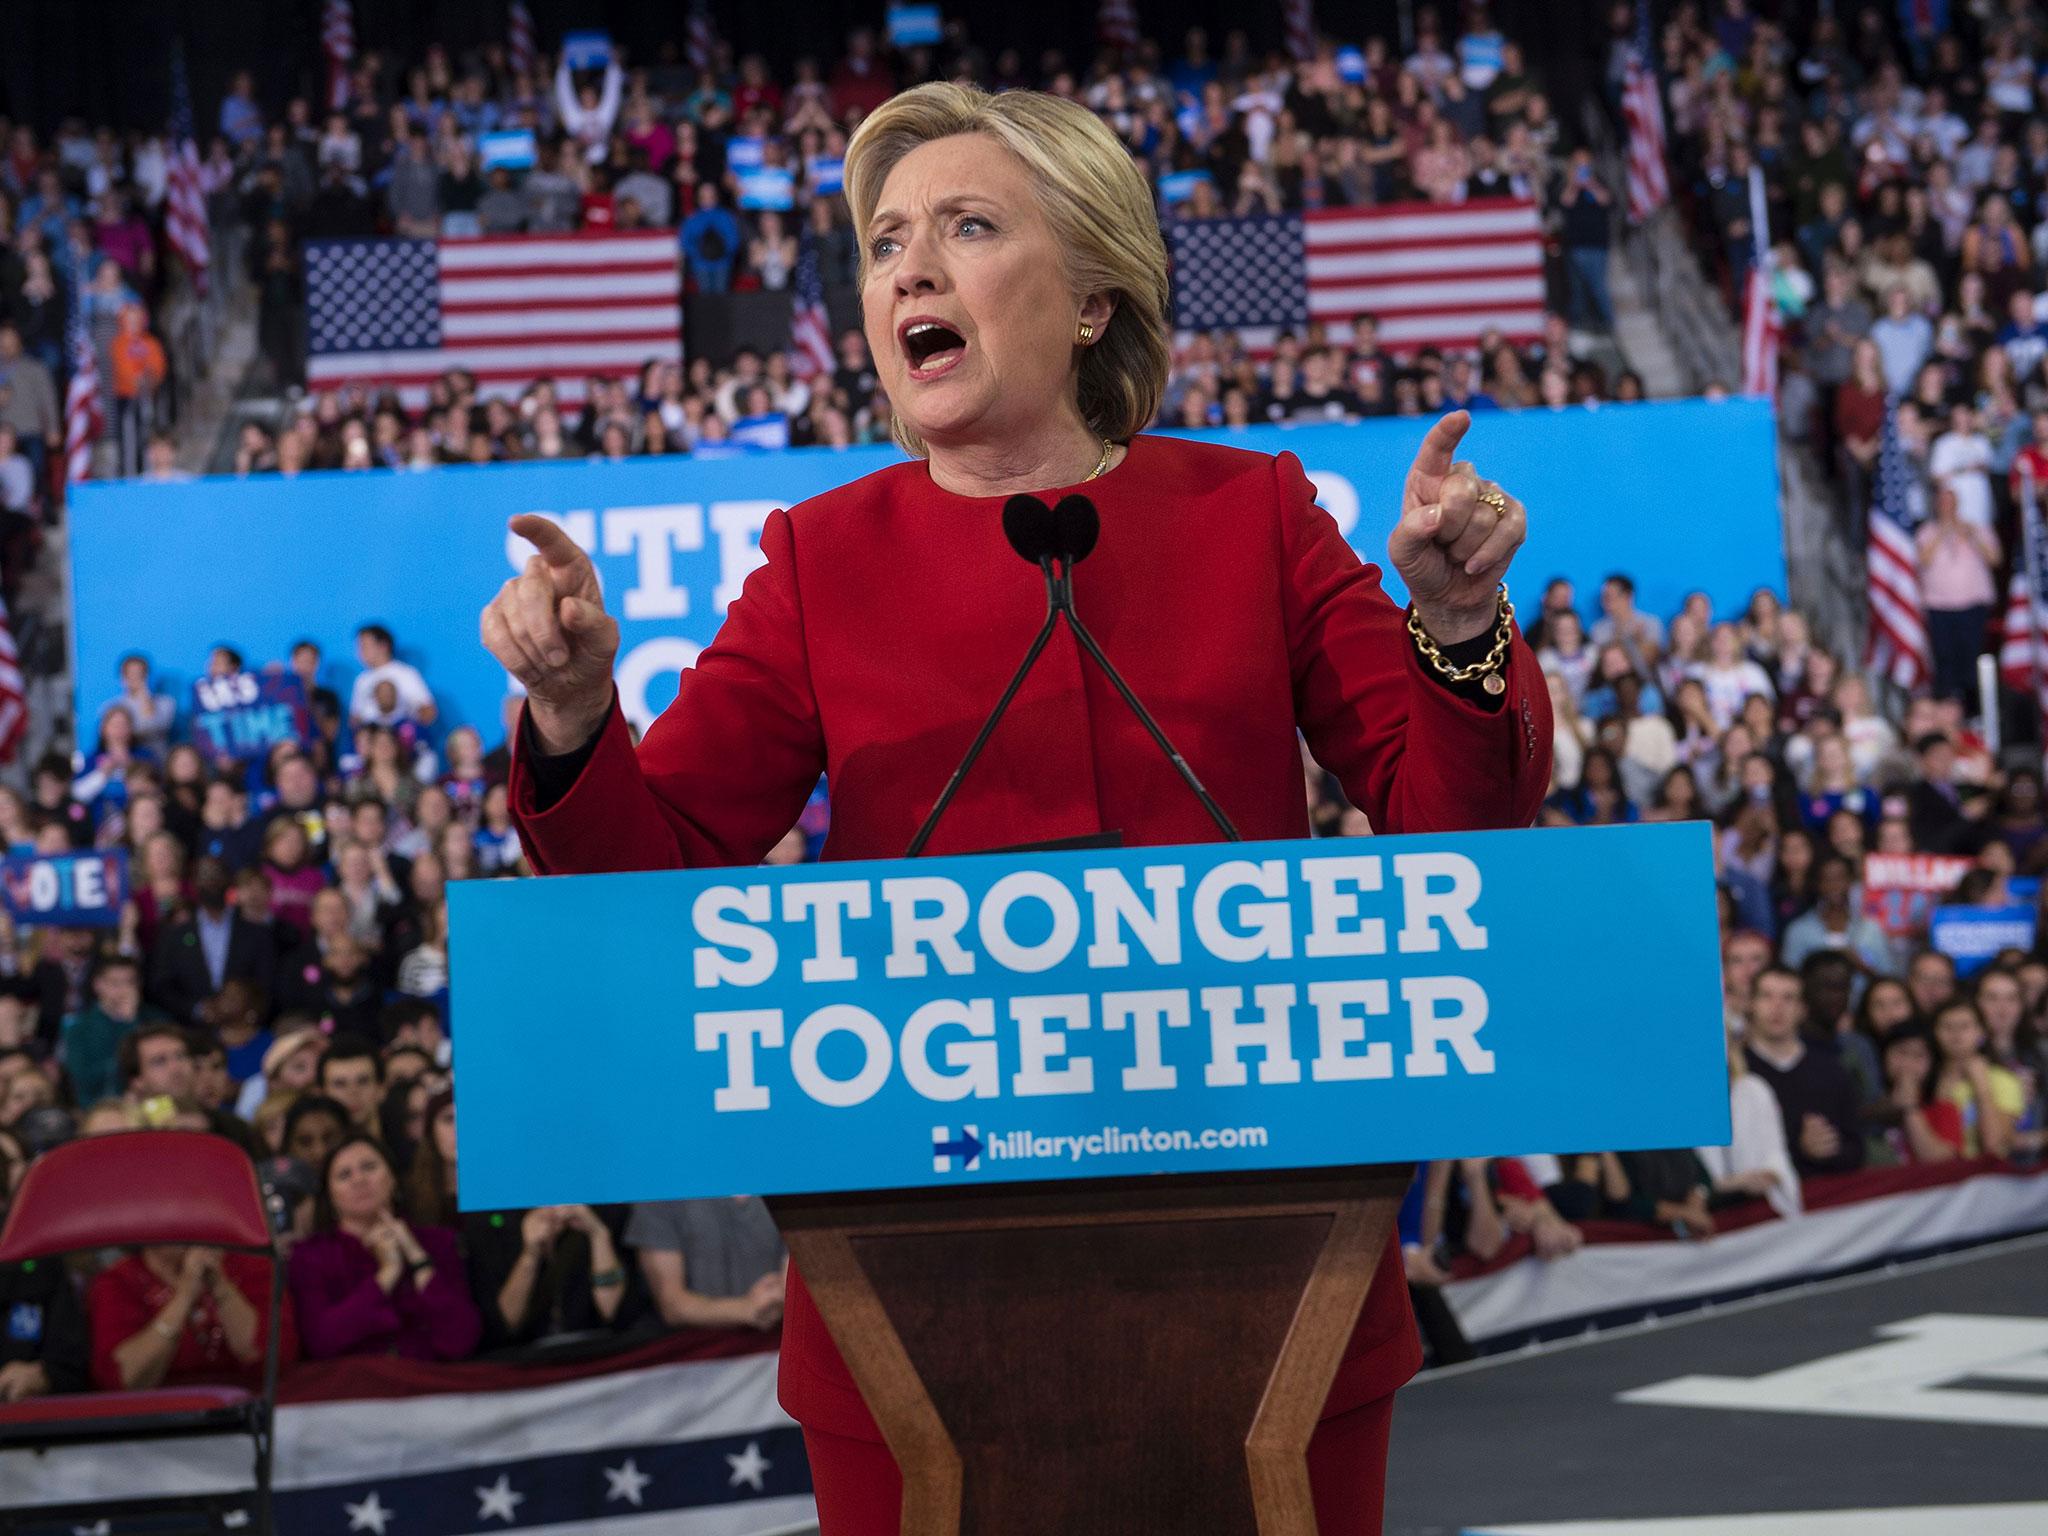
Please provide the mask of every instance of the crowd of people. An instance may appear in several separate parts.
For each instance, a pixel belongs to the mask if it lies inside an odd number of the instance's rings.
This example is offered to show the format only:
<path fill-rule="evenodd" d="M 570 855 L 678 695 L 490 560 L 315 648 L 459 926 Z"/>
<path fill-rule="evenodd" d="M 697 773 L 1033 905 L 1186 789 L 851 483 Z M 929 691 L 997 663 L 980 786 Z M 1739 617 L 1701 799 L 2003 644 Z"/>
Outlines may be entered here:
<path fill-rule="evenodd" d="M 2036 113 L 2048 34 L 2040 7 L 2003 0 L 1939 8 L 1945 22 L 1930 26 L 1935 8 L 1771 6 L 1719 0 L 1673 7 L 1660 30 L 1675 178 L 1702 252 L 1738 303 L 1761 241 L 1770 254 L 1769 285 L 1783 330 L 1781 408 L 1787 431 L 1811 441 L 1838 475 L 1853 537 L 1860 538 L 1880 489 L 1881 457 L 1888 437 L 1898 444 L 1890 513 L 1911 529 L 1938 691 L 1964 689 L 2019 550 L 2024 486 L 2048 468 L 2047 310 L 2039 306 L 2048 254 L 2048 126 Z M 1751 167 L 1761 174 L 1768 231 L 1752 229 Z M 1619 91 L 1626 37 L 1618 36 L 1609 87 Z"/>

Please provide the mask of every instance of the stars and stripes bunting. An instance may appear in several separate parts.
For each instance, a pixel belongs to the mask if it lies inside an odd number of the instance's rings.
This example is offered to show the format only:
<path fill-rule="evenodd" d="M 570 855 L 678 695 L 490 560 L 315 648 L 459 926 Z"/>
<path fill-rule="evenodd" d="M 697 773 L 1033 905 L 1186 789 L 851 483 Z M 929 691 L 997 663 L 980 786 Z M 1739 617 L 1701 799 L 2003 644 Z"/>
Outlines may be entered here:
<path fill-rule="evenodd" d="M 1896 403 L 1888 404 L 1883 422 L 1866 538 L 1868 616 L 1865 669 L 1906 689 L 1915 688 L 1931 676 L 1932 663 L 1920 590 L 1914 534 L 1918 519 L 1912 504 L 1909 465 L 1896 428 Z"/>
<path fill-rule="evenodd" d="M 409 404 L 420 403 L 435 377 L 457 367 L 473 372 L 485 393 L 515 392 L 540 376 L 552 377 L 563 400 L 581 400 L 589 376 L 623 377 L 652 360 L 681 360 L 680 278 L 673 234 L 636 232 L 454 239 L 349 239 L 306 242 L 309 382 L 315 390 L 359 382 L 370 388 L 394 386 Z"/>
<path fill-rule="evenodd" d="M 169 245 L 184 263 L 196 291 L 203 294 L 208 289 L 211 261 L 210 236 L 204 176 L 197 147 L 187 70 L 182 45 L 176 45 L 172 56 L 172 104 L 168 135 L 170 143 L 166 185 L 165 234 Z"/>
<path fill-rule="evenodd" d="M 1665 120 L 1651 39 L 1650 0 L 1638 0 L 1636 7 L 1636 34 L 1626 58 L 1622 106 L 1628 139 L 1627 192 L 1630 219 L 1640 223 L 1670 201 Z"/>
<path fill-rule="evenodd" d="M 68 334 L 72 370 L 66 391 L 65 420 L 65 481 L 76 482 L 89 477 L 94 446 L 105 429 L 105 418 L 98 378 L 96 356 L 81 309 L 73 303 Z"/>
<path fill-rule="evenodd" d="M 1485 199 L 1458 205 L 1394 204 L 1368 209 L 1317 210 L 1305 214 L 1177 221 L 1167 231 L 1172 259 L 1174 323 L 1184 344 L 1192 333 L 1222 327 L 1233 329 L 1254 357 L 1269 354 L 1277 334 L 1321 319 L 1332 341 L 1349 341 L 1353 317 L 1368 313 L 1378 320 L 1381 346 L 1398 353 L 1428 347 L 1470 349 L 1490 330 L 1517 344 L 1539 338 L 1544 319 L 1543 231 L 1535 204 L 1516 199 Z"/>
<path fill-rule="evenodd" d="M 322 17 L 322 49 L 327 62 L 327 106 L 329 111 L 340 111 L 348 105 L 350 92 L 350 69 L 355 50 L 352 0 L 325 0 Z"/>
<path fill-rule="evenodd" d="M 831 325 L 825 302 L 821 272 L 815 243 L 807 238 L 802 243 L 794 280 L 795 299 L 791 327 L 792 372 L 800 379 L 831 376 L 835 366 Z"/>
<path fill-rule="evenodd" d="M 2012 573 L 1999 658 L 2002 679 L 2008 688 L 2033 696 L 2044 720 L 2048 720 L 2048 539 L 2044 539 L 2038 493 L 2033 477 L 2023 469 L 2020 500 L 2021 522 L 2021 549 Z"/>

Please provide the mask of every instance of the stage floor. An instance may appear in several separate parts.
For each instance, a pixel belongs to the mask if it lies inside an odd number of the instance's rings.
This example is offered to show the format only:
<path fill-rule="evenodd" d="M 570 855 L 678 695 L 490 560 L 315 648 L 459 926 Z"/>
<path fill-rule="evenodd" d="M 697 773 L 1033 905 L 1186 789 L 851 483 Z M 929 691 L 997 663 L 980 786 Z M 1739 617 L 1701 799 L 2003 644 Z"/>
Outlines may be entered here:
<path fill-rule="evenodd" d="M 2048 1531 L 2048 1233 L 1668 1321 L 1433 1372 L 1402 1392 L 1394 1423 L 1386 1536 L 1919 1536 L 2037 1536 Z"/>

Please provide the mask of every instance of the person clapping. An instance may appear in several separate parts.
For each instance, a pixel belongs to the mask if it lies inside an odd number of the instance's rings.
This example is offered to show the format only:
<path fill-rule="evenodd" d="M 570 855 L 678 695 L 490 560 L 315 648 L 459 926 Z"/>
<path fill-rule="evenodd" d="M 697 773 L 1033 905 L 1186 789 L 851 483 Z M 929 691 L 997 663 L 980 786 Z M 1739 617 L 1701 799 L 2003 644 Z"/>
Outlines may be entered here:
<path fill-rule="evenodd" d="M 615 1225 L 623 1220 L 623 1209 L 613 1213 L 613 1222 L 586 1204 L 467 1214 L 462 1225 L 472 1291 L 484 1318 L 487 1341 L 495 1345 L 525 1344 L 562 1335 L 617 1329 L 632 1321 L 641 1309 L 629 1303 L 632 1280 L 620 1255 Z"/>

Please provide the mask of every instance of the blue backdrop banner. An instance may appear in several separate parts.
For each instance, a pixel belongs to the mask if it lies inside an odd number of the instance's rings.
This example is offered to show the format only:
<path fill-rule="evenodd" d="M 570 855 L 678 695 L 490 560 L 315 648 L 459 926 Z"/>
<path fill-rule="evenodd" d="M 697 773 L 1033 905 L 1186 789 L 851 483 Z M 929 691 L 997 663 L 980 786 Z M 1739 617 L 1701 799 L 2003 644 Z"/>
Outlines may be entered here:
<path fill-rule="evenodd" d="M 1641 1149 L 1726 1143 L 1729 1107 L 1709 826 L 1695 824 L 1060 852 L 462 883 L 450 887 L 452 985 L 469 1019 L 457 1055 L 463 1142 L 462 1200 L 470 1208 L 1335 1165 L 1575 1149 Z"/>
<path fill-rule="evenodd" d="M 127 854 L 122 850 L 47 856 L 13 855 L 0 862 L 0 887 L 8 914 L 17 924 L 68 927 L 118 927 L 128 893 Z"/>
<path fill-rule="evenodd" d="M 724 459 L 644 458 L 614 463 L 563 462 L 159 483 L 90 481 L 75 488 L 72 533 L 80 721 L 91 722 L 117 688 L 118 660 L 130 649 L 149 655 L 167 691 L 182 699 L 215 644 L 231 643 L 257 668 L 309 636 L 327 653 L 322 681 L 348 695 L 356 626 L 379 621 L 396 631 L 401 657 L 422 668 L 449 723 L 476 723 L 495 741 L 508 681 L 478 642 L 478 612 L 529 552 L 504 529 L 510 515 L 538 511 L 556 519 L 594 556 L 623 635 L 617 677 L 628 716 L 645 723 L 673 697 L 676 675 L 710 639 L 758 556 L 758 535 L 767 514 L 898 460 L 894 447 L 752 453 Z M 1731 399 L 1482 415 L 1461 450 L 1530 506 L 1531 536 L 1512 577 L 1517 600 L 1532 617 L 1546 577 L 1572 576 L 1591 617 L 1592 585 L 1611 570 L 1632 572 L 1644 607 L 1668 615 L 1693 588 L 1708 592 L 1718 613 L 1734 614 L 1757 585 L 1784 586 L 1772 415 L 1764 402 Z M 1382 562 L 1404 475 L 1428 422 L 1406 419 L 1212 433 L 1217 441 L 1300 456 L 1327 507 L 1365 558 Z"/>

